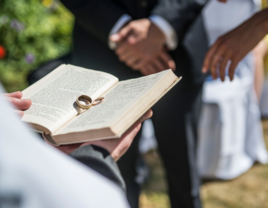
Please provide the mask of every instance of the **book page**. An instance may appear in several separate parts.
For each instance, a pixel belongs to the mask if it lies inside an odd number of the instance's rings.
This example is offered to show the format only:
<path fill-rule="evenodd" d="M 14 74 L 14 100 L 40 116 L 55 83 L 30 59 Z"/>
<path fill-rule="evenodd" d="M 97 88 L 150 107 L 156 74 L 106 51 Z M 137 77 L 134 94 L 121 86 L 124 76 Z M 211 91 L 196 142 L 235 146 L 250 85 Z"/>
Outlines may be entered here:
<path fill-rule="evenodd" d="M 98 98 L 118 82 L 117 78 L 107 73 L 82 68 L 70 65 L 62 65 L 38 82 L 23 91 L 23 98 L 32 99 L 32 106 L 25 113 L 22 119 L 23 121 L 40 125 L 45 127 L 53 133 L 71 119 L 77 115 L 77 111 L 74 105 L 77 97 L 82 94 L 85 94 L 89 96 L 94 100 Z"/>
<path fill-rule="evenodd" d="M 146 93 L 162 78 L 166 75 L 168 71 L 164 71 L 159 73 L 137 79 L 133 79 L 119 82 L 116 86 L 111 89 L 104 95 L 105 101 L 99 105 L 94 106 L 84 113 L 78 116 L 73 119 L 63 127 L 57 131 L 54 135 L 66 134 L 67 133 L 76 132 L 108 127 L 128 110 Z"/>

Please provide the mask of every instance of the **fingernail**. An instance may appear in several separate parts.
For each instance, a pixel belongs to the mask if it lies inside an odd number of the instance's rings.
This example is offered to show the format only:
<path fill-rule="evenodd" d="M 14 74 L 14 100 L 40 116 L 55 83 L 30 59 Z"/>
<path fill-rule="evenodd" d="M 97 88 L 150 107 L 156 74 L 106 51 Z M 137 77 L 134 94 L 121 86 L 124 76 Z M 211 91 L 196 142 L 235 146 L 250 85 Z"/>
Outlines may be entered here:
<path fill-rule="evenodd" d="M 24 116 L 24 112 L 23 111 L 19 111 L 18 113 L 20 117 L 23 117 Z"/>
<path fill-rule="evenodd" d="M 114 34 L 110 36 L 110 39 L 111 41 L 115 41 L 119 38 L 118 34 Z"/>
<path fill-rule="evenodd" d="M 20 101 L 24 101 L 25 103 L 25 101 L 29 103 L 31 103 L 33 102 L 29 99 L 23 99 Z"/>

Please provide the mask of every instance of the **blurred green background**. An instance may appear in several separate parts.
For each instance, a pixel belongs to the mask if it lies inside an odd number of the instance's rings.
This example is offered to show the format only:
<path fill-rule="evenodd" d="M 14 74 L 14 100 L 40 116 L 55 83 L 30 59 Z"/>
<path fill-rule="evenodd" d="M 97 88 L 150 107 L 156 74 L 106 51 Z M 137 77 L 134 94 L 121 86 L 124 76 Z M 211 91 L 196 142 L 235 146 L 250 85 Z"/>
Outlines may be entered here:
<path fill-rule="evenodd" d="M 51 0 L 0 0 L 0 80 L 8 92 L 25 89 L 28 85 L 26 78 L 29 72 L 33 70 L 39 65 L 49 60 L 62 56 L 70 51 L 71 47 L 71 35 L 74 19 L 71 13 L 61 5 L 59 1 Z M 213 181 L 202 185 L 201 190 L 202 201 L 205 208 L 254 208 L 263 208 L 268 207 L 268 165 L 255 165 L 251 170 L 237 179 L 226 182 Z M 170 207 L 167 193 L 167 186 L 164 177 L 164 170 L 162 166 L 161 160 L 157 153 L 149 152 L 144 156 L 151 169 L 151 177 L 144 187 L 140 199 L 140 208 L 166 208 Z M 268 144 L 268 121 L 263 121 L 265 139 Z"/>
<path fill-rule="evenodd" d="M 0 80 L 8 92 L 9 91 L 22 90 L 27 86 L 26 77 L 28 73 L 42 63 L 61 56 L 65 54 L 70 50 L 71 44 L 71 34 L 73 23 L 73 17 L 71 13 L 61 5 L 59 1 L 51 0 L 0 0 L 0 54 L 2 52 L 2 56 L 0 55 Z"/>

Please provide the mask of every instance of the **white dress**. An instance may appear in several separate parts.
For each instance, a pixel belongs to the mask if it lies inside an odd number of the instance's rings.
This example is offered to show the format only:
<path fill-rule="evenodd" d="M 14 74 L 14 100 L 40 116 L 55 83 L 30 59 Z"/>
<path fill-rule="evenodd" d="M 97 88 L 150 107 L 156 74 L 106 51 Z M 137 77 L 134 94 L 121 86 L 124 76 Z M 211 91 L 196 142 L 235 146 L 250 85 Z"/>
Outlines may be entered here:
<path fill-rule="evenodd" d="M 219 79 L 215 80 L 208 78 L 204 85 L 203 98 L 203 104 L 199 126 L 199 141 L 197 151 L 197 157 L 198 169 L 201 177 L 206 178 L 231 179 L 237 177 L 249 169 L 256 160 L 262 163 L 267 163 L 267 153 L 264 142 L 260 117 L 260 112 L 254 88 L 254 58 L 250 52 L 240 63 L 237 68 L 234 81 L 230 82 L 228 76 L 223 84 Z M 212 0 L 206 7 L 203 12 L 204 21 L 211 45 L 221 35 L 227 32 L 240 24 L 252 15 L 260 6 L 259 1 L 247 0 L 233 0 L 225 4 Z"/>

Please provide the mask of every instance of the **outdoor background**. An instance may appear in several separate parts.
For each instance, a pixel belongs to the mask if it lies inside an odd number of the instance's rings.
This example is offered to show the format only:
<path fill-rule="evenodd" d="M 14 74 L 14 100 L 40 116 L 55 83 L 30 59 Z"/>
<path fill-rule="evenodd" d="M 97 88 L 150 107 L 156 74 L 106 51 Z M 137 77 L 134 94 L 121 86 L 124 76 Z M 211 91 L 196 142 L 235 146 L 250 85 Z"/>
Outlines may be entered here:
<path fill-rule="evenodd" d="M 61 5 L 59 1 L 47 0 L 0 0 L 0 80 L 8 92 L 22 90 L 28 86 L 26 79 L 28 73 L 44 62 L 61 56 L 69 52 L 71 48 L 71 34 L 73 23 L 73 16 Z M 216 181 L 204 183 L 201 188 L 201 196 L 205 208 L 268 208 L 268 165 L 262 165 L 256 164 L 251 170 L 237 179 L 228 182 Z M 150 152 L 144 156 L 149 165 L 151 170 L 151 176 L 148 182 L 144 186 L 140 200 L 141 208 L 166 208 L 170 207 L 166 191 L 167 187 L 164 178 L 164 171 L 161 164 L 161 160 L 157 152 Z M 263 121 L 266 144 L 268 143 L 268 121 Z"/>

